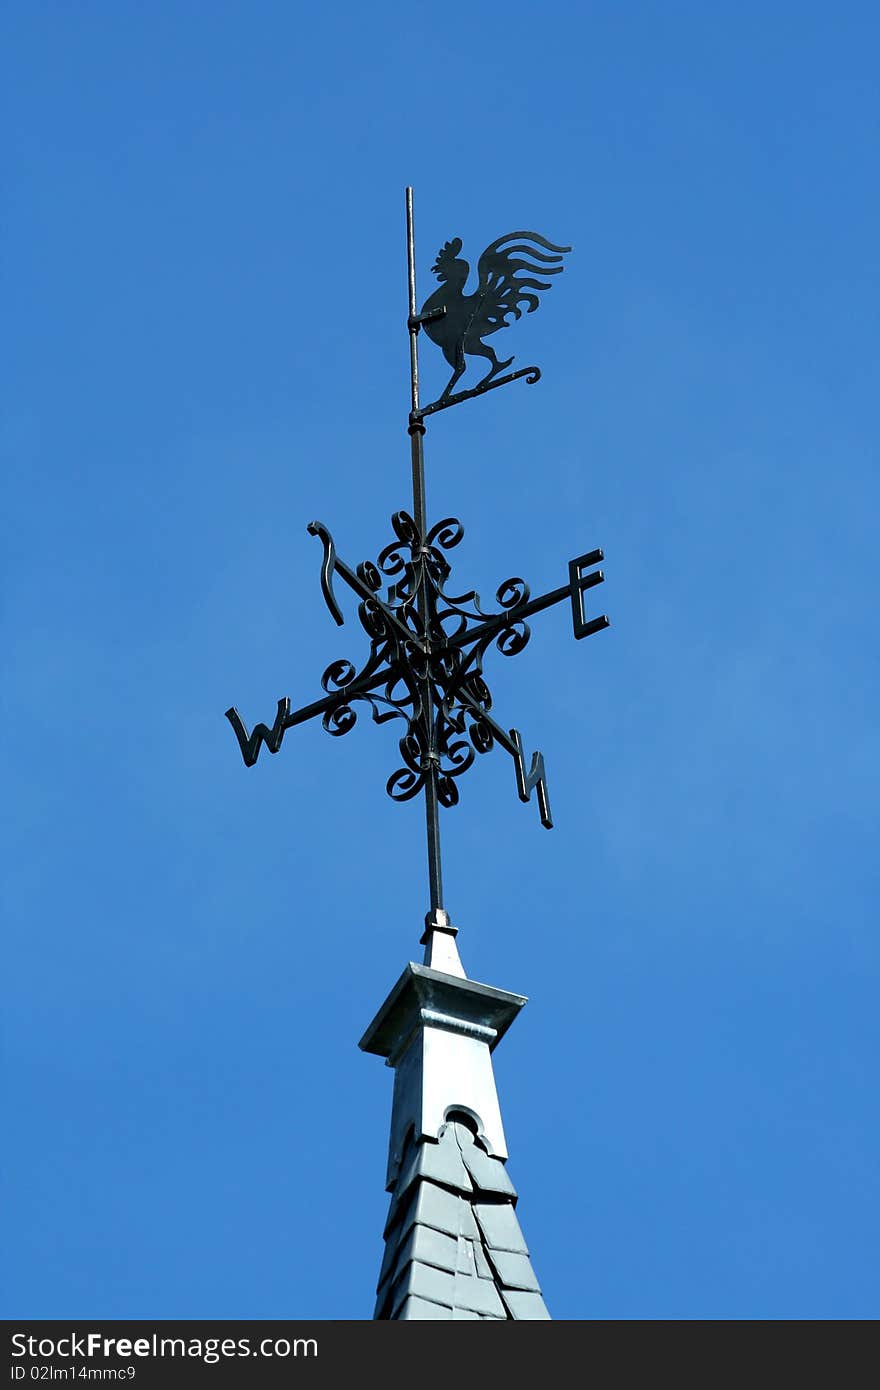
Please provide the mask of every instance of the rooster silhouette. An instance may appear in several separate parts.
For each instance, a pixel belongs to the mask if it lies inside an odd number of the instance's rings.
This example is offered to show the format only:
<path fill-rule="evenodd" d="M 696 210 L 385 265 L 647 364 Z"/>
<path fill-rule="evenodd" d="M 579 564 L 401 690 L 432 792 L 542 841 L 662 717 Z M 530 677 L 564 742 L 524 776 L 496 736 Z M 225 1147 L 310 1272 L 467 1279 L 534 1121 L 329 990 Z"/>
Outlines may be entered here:
<path fill-rule="evenodd" d="M 528 313 L 534 312 L 540 303 L 537 292 L 551 288 L 550 281 L 535 277 L 561 274 L 563 256 L 572 247 L 556 246 L 535 232 L 515 231 L 498 238 L 480 256 L 477 267 L 478 283 L 475 293 L 465 295 L 464 288 L 470 272 L 469 262 L 458 258 L 463 242 L 457 237 L 445 243 L 432 268 L 441 285 L 426 301 L 422 308 L 420 318 L 444 310 L 444 314 L 422 324 L 428 336 L 440 348 L 454 373 L 439 400 L 445 401 L 466 369 L 465 355 L 482 356 L 490 361 L 490 370 L 478 385 L 484 385 L 513 362 L 513 357 L 501 362 L 492 347 L 481 340 L 508 325 L 508 315 L 518 319 L 522 316 L 521 305 L 526 304 Z"/>

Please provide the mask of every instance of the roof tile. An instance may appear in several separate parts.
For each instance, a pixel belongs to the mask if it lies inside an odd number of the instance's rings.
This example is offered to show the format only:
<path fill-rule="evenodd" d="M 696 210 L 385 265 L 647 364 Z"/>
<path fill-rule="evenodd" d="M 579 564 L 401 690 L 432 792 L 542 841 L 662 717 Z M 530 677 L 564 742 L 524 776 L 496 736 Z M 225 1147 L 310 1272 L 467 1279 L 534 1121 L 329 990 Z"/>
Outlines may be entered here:
<path fill-rule="evenodd" d="M 396 1310 L 408 1296 L 413 1295 L 432 1302 L 444 1304 L 451 1309 L 456 1301 L 454 1295 L 455 1277 L 451 1274 L 418 1262 L 410 1262 L 396 1285 L 392 1305 L 392 1318 L 397 1316 Z"/>
<path fill-rule="evenodd" d="M 408 1296 L 395 1316 L 397 1320 L 440 1320 L 453 1318 L 454 1314 L 451 1308 L 425 1300 L 416 1296 Z"/>
<path fill-rule="evenodd" d="M 490 1251 L 490 1260 L 498 1275 L 500 1283 L 508 1289 L 524 1290 L 540 1293 L 540 1287 L 527 1255 L 495 1251 Z"/>
<path fill-rule="evenodd" d="M 524 1291 L 513 1291 L 503 1290 L 502 1295 L 511 1317 L 516 1320 L 550 1320 L 550 1315 L 540 1294 Z"/>
<path fill-rule="evenodd" d="M 460 1151 L 455 1143 L 433 1141 L 425 1139 L 414 1148 L 401 1170 L 396 1186 L 396 1194 L 402 1195 L 416 1177 L 422 1177 L 461 1192 L 469 1193 L 474 1189 L 462 1159 Z"/>
<path fill-rule="evenodd" d="M 494 1271 L 490 1265 L 485 1252 L 482 1242 L 478 1240 L 473 1245 L 476 1263 L 476 1270 L 478 1277 L 484 1278 L 495 1279 Z"/>
<path fill-rule="evenodd" d="M 507 1202 L 493 1203 L 478 1203 L 474 1204 L 473 1209 L 485 1242 L 490 1249 L 509 1251 L 522 1254 L 529 1254 L 513 1205 Z"/>
<path fill-rule="evenodd" d="M 494 1283 L 488 1280 L 461 1274 L 456 1274 L 454 1282 L 454 1307 L 468 1309 L 476 1312 L 490 1314 L 501 1318 L 505 1318 L 505 1309 Z"/>
<path fill-rule="evenodd" d="M 409 1236 L 400 1248 L 395 1262 L 400 1270 L 412 1259 L 454 1273 L 457 1267 L 458 1241 L 452 1237 L 425 1225 L 417 1224 L 411 1228 Z"/>
<path fill-rule="evenodd" d="M 463 1161 L 476 1187 L 483 1192 L 494 1192 L 516 1199 L 517 1193 L 507 1173 L 503 1161 L 490 1156 L 473 1143 L 462 1148 L 461 1152 Z"/>

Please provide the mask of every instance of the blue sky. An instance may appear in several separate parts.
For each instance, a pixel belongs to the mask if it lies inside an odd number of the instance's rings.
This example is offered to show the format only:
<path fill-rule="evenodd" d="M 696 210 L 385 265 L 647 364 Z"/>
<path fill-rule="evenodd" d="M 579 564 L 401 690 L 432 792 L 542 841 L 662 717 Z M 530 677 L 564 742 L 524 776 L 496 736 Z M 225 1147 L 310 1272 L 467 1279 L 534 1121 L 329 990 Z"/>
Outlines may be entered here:
<path fill-rule="evenodd" d="M 495 1058 L 522 1223 L 555 1318 L 876 1318 L 877 1182 L 877 636 L 878 10 L 873 4 L 629 3 L 488 6 L 109 3 L 10 3 L 3 18 L 5 238 L 4 477 L 5 973 L 3 1047 L 11 1249 L 3 1304 L 8 1318 L 369 1318 L 379 1268 L 391 1073 L 355 1044 L 406 961 L 416 957 L 426 894 L 421 810 L 385 798 L 396 735 L 365 720 L 343 740 L 308 725 L 246 772 L 223 711 L 234 702 L 249 723 L 315 697 L 327 662 L 365 651 L 356 620 L 337 630 L 319 597 L 320 548 L 304 528 L 318 516 L 352 563 L 379 553 L 409 489 L 403 186 L 415 185 L 420 293 L 439 245 L 458 234 L 472 257 L 503 231 L 530 226 L 575 248 L 541 311 L 494 342 L 545 373 L 436 418 L 426 437 L 429 512 L 465 522 L 454 575 L 488 594 L 510 573 L 542 590 L 565 582 L 570 557 L 603 546 L 610 631 L 575 644 L 564 606 L 540 617 L 523 655 L 486 661 L 498 716 L 544 752 L 556 827 L 549 835 L 516 796 L 510 759 L 497 749 L 461 781 L 462 804 L 443 818 L 447 898 L 470 975 L 531 997 Z M 422 345 L 428 389 L 446 381 L 438 351 Z"/>

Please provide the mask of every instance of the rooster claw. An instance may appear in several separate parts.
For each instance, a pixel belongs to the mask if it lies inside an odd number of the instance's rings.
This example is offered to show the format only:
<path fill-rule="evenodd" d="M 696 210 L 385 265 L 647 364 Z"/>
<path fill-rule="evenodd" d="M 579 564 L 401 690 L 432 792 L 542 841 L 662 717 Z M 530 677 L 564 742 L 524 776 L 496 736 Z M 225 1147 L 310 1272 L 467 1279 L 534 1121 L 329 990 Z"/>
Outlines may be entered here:
<path fill-rule="evenodd" d="M 514 356 L 504 361 L 496 361 L 490 370 L 478 384 L 478 387 L 486 384 L 501 372 L 510 366 L 514 360 Z"/>

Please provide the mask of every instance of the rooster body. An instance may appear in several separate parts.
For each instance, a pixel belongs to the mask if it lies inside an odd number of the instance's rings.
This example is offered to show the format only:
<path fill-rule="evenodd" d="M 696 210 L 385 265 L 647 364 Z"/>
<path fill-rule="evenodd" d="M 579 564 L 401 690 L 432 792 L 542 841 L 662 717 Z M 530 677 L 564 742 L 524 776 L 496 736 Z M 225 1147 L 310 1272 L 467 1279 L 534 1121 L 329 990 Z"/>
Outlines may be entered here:
<path fill-rule="evenodd" d="M 463 244 L 459 237 L 444 244 L 432 269 L 441 285 L 426 301 L 422 308 L 420 319 L 443 309 L 443 314 L 424 323 L 424 329 L 429 338 L 440 347 L 454 372 L 440 399 L 446 400 L 466 368 L 466 355 L 480 356 L 490 360 L 490 370 L 479 384 L 484 385 L 513 362 L 513 357 L 500 362 L 493 348 L 481 340 L 498 330 L 509 326 L 508 317 L 521 318 L 523 303 L 531 314 L 539 305 L 538 292 L 552 287 L 549 281 L 537 277 L 561 274 L 563 254 L 572 248 L 554 245 L 535 232 L 517 231 L 499 238 L 484 251 L 477 262 L 478 284 L 475 293 L 466 294 L 464 290 L 470 271 L 469 263 L 458 256 Z"/>

